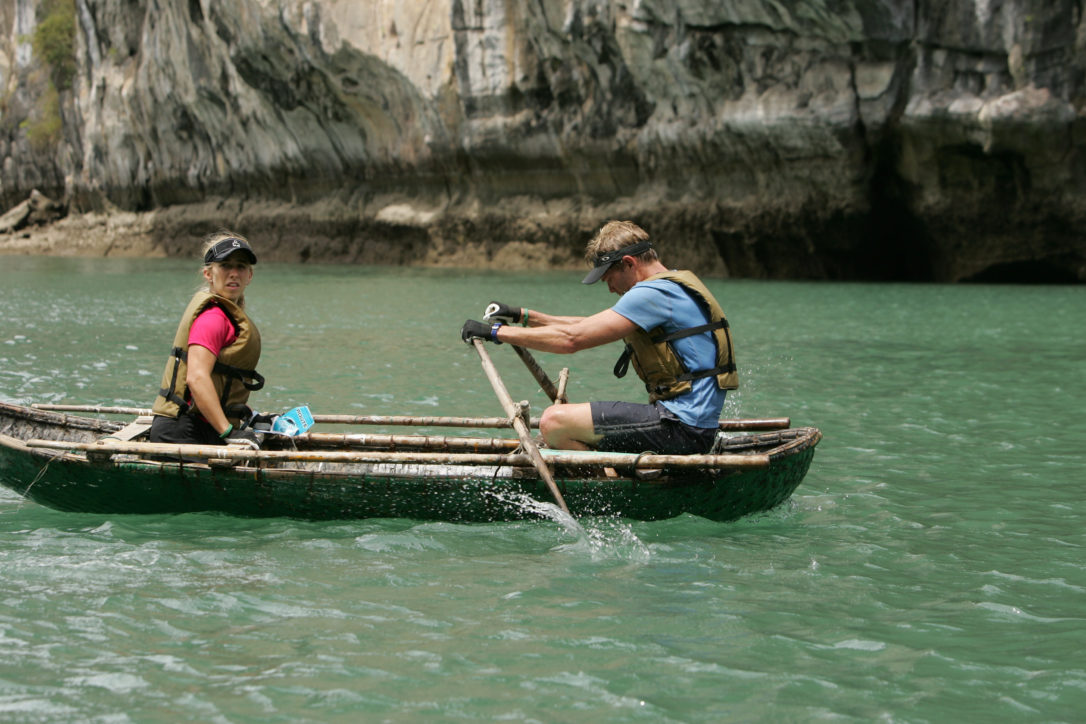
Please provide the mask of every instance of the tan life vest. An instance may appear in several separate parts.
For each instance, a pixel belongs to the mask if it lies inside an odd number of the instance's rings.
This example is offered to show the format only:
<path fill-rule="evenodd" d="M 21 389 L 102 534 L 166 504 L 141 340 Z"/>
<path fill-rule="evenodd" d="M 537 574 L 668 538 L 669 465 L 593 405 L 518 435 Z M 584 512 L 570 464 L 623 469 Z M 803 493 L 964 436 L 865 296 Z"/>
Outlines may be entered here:
<path fill-rule="evenodd" d="M 214 365 L 211 377 L 224 412 L 234 405 L 247 403 L 250 391 L 262 389 L 265 379 L 254 370 L 260 356 L 261 346 L 259 331 L 243 309 L 230 300 L 201 290 L 191 300 L 182 317 L 173 341 L 173 346 L 163 374 L 159 392 L 152 407 L 153 414 L 176 418 L 181 415 L 198 412 L 193 401 L 187 399 L 187 352 L 190 329 L 198 315 L 214 304 L 219 306 L 236 326 L 237 334 L 235 341 L 221 350 Z M 227 419 L 236 426 L 241 421 L 227 412 Z"/>
<path fill-rule="evenodd" d="M 719 389 L 729 390 L 738 388 L 738 379 L 730 330 L 722 308 L 704 284 L 691 271 L 668 271 L 651 276 L 646 281 L 660 279 L 672 281 L 682 286 L 710 316 L 709 324 L 681 330 L 666 335 L 661 326 L 647 332 L 639 328 L 625 339 L 626 350 L 615 366 L 614 375 L 621 377 L 625 375 L 628 362 L 632 361 L 636 372 L 644 382 L 649 395 L 650 403 L 677 397 L 692 390 L 692 380 L 715 375 Z M 715 368 L 706 370 L 687 370 L 669 342 L 675 339 L 708 331 L 712 332 L 717 351 Z"/>

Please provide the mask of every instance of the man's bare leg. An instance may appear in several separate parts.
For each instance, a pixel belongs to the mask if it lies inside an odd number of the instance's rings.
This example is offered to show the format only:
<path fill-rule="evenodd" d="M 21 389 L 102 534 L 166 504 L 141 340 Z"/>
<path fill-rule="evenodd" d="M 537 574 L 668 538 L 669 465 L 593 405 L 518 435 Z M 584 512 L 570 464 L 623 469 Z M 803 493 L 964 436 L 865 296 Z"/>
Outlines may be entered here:
<path fill-rule="evenodd" d="M 578 403 L 576 404 L 556 404 L 545 409 L 540 420 L 540 430 L 547 445 L 555 449 L 587 450 L 601 439 L 602 435 L 595 434 L 592 420 L 590 403 Z"/>

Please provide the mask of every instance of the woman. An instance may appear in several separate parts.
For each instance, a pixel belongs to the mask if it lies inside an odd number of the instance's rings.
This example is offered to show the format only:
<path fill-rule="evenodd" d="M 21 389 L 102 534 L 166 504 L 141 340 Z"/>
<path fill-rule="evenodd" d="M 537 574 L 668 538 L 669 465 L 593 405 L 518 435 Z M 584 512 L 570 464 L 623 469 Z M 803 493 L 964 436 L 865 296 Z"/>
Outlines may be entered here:
<path fill-rule="evenodd" d="M 205 239 L 203 276 L 207 284 L 195 294 L 181 318 L 154 405 L 150 438 L 152 442 L 215 444 L 256 439 L 251 430 L 237 431 L 250 391 L 263 387 L 263 379 L 255 370 L 260 353 L 260 335 L 255 325 L 245 312 L 244 292 L 252 279 L 256 256 L 245 238 L 231 232 L 219 231 Z"/>

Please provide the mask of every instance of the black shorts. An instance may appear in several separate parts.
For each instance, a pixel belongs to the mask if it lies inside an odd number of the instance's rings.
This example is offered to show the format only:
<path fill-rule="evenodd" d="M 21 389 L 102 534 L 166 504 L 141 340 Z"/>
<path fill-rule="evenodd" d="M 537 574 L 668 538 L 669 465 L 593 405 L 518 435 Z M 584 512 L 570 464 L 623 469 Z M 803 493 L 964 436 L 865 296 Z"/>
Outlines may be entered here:
<path fill-rule="evenodd" d="M 149 440 L 155 442 L 185 444 L 224 445 L 225 441 L 220 438 L 214 428 L 200 416 L 189 414 L 182 414 L 177 419 L 159 415 L 154 415 L 150 429 Z"/>
<path fill-rule="evenodd" d="M 673 413 L 659 403 L 649 404 L 622 402 L 590 402 L 594 433 L 604 435 L 596 447 L 599 451 L 668 454 L 703 454 L 708 452 L 716 438 L 718 428 L 701 428 L 688 425 L 679 420 Z"/>

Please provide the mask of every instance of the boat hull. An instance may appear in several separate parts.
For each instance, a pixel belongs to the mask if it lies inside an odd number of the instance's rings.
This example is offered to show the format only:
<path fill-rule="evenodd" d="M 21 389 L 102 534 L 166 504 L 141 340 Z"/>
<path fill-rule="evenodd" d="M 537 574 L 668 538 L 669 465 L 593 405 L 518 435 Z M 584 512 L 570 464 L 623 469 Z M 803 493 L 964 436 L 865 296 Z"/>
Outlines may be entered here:
<path fill-rule="evenodd" d="M 316 520 L 388 517 L 477 522 L 540 517 L 540 506 L 552 500 L 545 483 L 531 479 L 460 477 L 374 475 L 362 472 L 330 475 L 311 471 L 250 468 L 219 469 L 203 465 L 122 462 L 103 465 L 0 446 L 0 482 L 30 500 L 56 510 L 105 514 L 148 514 L 214 512 L 247 517 L 289 517 Z M 788 498 L 804 478 L 814 453 L 812 448 L 766 470 L 731 473 L 715 479 L 704 473 L 691 473 L 688 480 L 659 483 L 639 480 L 573 479 L 556 481 L 572 515 L 611 515 L 643 520 L 662 519 L 688 513 L 723 522 L 775 507 Z"/>
<path fill-rule="evenodd" d="M 0 436 L 0 483 L 32 501 L 57 510 L 109 515 L 208 512 L 247 517 L 287 517 L 312 520 L 382 518 L 482 522 L 542 517 L 558 513 L 549 489 L 530 469 L 498 465 L 284 463 L 277 467 L 148 460 L 125 454 L 97 460 L 82 454 L 27 446 L 10 423 Z M 722 522 L 773 508 L 788 499 L 807 473 L 819 435 L 803 437 L 801 431 L 787 431 L 799 444 L 788 443 L 766 468 L 735 470 L 691 469 L 661 470 L 654 479 L 641 479 L 634 475 L 609 477 L 596 470 L 579 476 L 573 468 L 555 468 L 555 480 L 573 516 L 614 516 L 642 520 L 664 519 L 687 513 Z M 77 434 L 58 426 L 43 426 L 40 420 L 19 434 L 65 439 L 65 435 L 91 441 L 119 426 L 114 423 Z"/>

